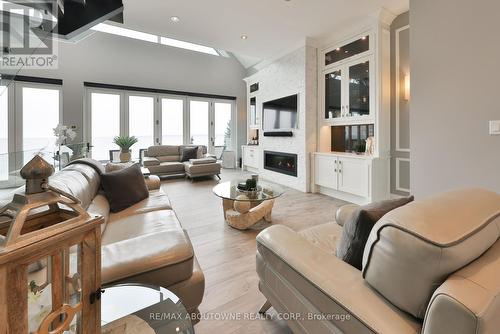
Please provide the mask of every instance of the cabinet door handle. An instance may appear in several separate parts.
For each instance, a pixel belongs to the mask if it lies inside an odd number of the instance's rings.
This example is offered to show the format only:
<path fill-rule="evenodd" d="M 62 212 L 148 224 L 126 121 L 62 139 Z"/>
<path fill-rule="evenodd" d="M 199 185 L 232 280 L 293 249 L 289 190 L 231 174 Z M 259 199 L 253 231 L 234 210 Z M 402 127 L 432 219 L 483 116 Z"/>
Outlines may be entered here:
<path fill-rule="evenodd" d="M 339 169 L 339 173 L 342 173 L 342 171 L 343 170 Z"/>
<path fill-rule="evenodd" d="M 335 174 L 337 171 L 336 167 L 334 170 Z"/>

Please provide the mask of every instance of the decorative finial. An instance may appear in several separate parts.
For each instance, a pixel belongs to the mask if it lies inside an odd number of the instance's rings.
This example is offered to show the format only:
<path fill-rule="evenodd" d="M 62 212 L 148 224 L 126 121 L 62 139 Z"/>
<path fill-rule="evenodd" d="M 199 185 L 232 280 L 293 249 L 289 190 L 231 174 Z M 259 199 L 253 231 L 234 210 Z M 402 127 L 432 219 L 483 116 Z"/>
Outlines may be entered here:
<path fill-rule="evenodd" d="M 21 177 L 26 180 L 26 188 L 25 193 L 29 195 L 46 191 L 43 186 L 43 185 L 48 183 L 48 179 L 54 172 L 54 167 L 45 160 L 39 155 L 35 155 L 20 171 Z"/>

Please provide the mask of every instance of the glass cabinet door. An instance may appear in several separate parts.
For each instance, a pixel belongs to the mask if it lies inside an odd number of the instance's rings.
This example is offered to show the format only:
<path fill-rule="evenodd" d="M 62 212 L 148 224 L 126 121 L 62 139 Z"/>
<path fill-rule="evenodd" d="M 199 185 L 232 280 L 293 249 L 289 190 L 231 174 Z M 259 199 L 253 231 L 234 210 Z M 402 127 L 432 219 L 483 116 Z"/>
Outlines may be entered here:
<path fill-rule="evenodd" d="M 364 116 L 370 114 L 370 75 L 369 61 L 364 61 L 364 62 L 349 66 L 349 105 L 347 106 L 349 115 L 347 116 Z"/>
<path fill-rule="evenodd" d="M 343 117 L 343 111 L 344 109 L 342 103 L 342 72 L 340 69 L 329 73 L 325 74 L 325 118 L 328 119 Z"/>
<path fill-rule="evenodd" d="M 251 99 L 250 97 L 250 126 L 256 126 L 257 124 L 257 122 L 256 97 L 252 97 Z"/>

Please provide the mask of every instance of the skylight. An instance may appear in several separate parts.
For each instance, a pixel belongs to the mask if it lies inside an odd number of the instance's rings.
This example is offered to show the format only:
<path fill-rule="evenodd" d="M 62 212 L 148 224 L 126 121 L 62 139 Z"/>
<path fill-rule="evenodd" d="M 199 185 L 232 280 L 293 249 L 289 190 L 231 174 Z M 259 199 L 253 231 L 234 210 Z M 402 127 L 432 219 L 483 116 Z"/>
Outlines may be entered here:
<path fill-rule="evenodd" d="M 90 29 L 102 32 L 117 35 L 130 38 L 137 39 L 154 43 L 158 43 L 159 39 L 157 35 L 141 32 L 108 24 L 100 23 Z"/>
<path fill-rule="evenodd" d="M 160 43 L 164 45 L 195 51 L 214 55 L 219 55 L 215 49 L 213 48 L 201 45 L 188 42 L 186 42 L 174 39 L 165 37 L 161 37 Z"/>
<path fill-rule="evenodd" d="M 130 29 L 120 27 L 113 25 L 101 23 L 91 28 L 91 29 L 97 31 L 111 34 L 145 41 L 164 45 L 188 50 L 218 56 L 220 55 L 214 48 L 205 46 L 198 44 L 187 42 L 165 37 L 142 32 Z"/>

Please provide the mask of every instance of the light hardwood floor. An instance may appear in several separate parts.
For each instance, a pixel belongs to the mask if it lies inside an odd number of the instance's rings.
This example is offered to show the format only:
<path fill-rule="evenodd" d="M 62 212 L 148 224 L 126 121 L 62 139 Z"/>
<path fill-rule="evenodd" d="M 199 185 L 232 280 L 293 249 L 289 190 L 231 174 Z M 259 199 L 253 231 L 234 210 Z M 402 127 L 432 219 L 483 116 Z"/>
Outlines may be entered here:
<path fill-rule="evenodd" d="M 209 178 L 192 182 L 182 179 L 164 180 L 161 187 L 169 196 L 179 219 L 191 238 L 198 260 L 205 274 L 206 286 L 204 298 L 199 311 L 208 316 L 224 316 L 239 315 L 244 320 L 202 320 L 195 326 L 196 334 L 245 333 L 291 333 L 284 321 L 273 319 L 249 320 L 242 317 L 256 316 L 258 310 L 265 301 L 258 289 L 258 277 L 255 270 L 256 236 L 263 228 L 271 225 L 263 224 L 258 228 L 242 231 L 231 228 L 224 222 L 221 199 L 212 194 L 212 188 L 220 181 Z M 273 212 L 273 224 L 284 224 L 297 231 L 319 224 L 332 221 L 335 209 L 345 203 L 339 200 L 318 194 L 304 193 L 287 188 L 285 194 L 276 200 Z M 223 170 L 222 181 L 243 178 L 247 175 L 238 170 Z M 268 313 L 271 317 L 277 314 L 272 308 Z"/>

